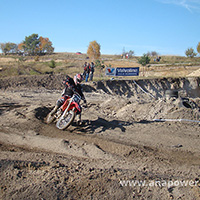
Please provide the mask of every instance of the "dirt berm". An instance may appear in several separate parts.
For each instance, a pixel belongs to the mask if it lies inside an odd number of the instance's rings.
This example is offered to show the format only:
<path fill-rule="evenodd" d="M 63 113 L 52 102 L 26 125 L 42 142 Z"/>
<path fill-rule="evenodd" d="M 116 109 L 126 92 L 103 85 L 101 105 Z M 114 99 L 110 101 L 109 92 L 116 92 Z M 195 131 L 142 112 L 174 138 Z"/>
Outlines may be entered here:
<path fill-rule="evenodd" d="M 192 78 L 173 78 L 153 79 L 149 79 L 139 80 L 135 82 L 151 93 L 156 97 L 160 98 L 163 97 L 165 91 L 171 89 L 176 89 L 182 92 L 185 92 L 187 96 L 194 98 L 200 96 L 200 77 L 196 77 Z M 66 77 L 63 75 L 42 75 L 40 76 L 21 76 L 9 78 L 0 79 L 0 89 L 5 89 L 9 88 L 10 89 L 15 88 L 15 89 L 24 87 L 27 88 L 44 88 L 53 90 L 54 89 L 63 89 L 62 81 Z M 106 81 L 100 81 L 96 83 L 84 85 L 85 92 L 90 92 L 95 91 L 100 89 L 109 94 L 114 94 L 121 95 L 129 97 L 135 94 L 138 90 L 136 84 L 132 80 L 128 81 L 124 80 L 110 80 Z"/>
<path fill-rule="evenodd" d="M 200 122 L 200 78 L 155 79 L 137 80 L 113 80 L 83 83 L 83 88 L 87 101 L 88 107 L 83 109 L 82 116 L 83 124 L 78 126 L 76 121 L 66 130 L 62 131 L 57 129 L 54 123 L 49 125 L 45 123 L 45 118 L 55 104 L 60 95 L 63 88 L 62 81 L 65 75 L 42 75 L 40 76 L 22 76 L 0 79 L 0 182 L 1 192 L 0 199 L 108 199 L 200 199 Z"/>

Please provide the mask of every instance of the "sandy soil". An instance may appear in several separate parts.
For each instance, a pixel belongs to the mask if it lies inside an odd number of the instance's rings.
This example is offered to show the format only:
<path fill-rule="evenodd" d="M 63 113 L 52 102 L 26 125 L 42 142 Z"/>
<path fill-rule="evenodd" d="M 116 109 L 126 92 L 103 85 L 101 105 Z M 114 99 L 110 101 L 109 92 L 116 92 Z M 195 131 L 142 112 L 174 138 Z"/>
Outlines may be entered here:
<path fill-rule="evenodd" d="M 188 77 L 197 76 L 195 77 L 199 76 L 200 78 L 200 69 L 199 69 L 197 70 L 196 70 L 188 75 Z"/>
<path fill-rule="evenodd" d="M 110 81 L 85 84 L 83 88 L 89 106 L 83 109 L 83 123 L 80 127 L 75 122 L 65 131 L 58 130 L 53 123 L 49 125 L 45 123 L 45 117 L 53 107 L 56 101 L 60 96 L 62 86 L 60 82 L 62 76 L 49 76 L 11 78 L 0 80 L 0 170 L 1 199 L 200 199 L 200 122 L 200 117 L 199 78 L 190 79 L 154 80 L 132 82 L 126 81 Z M 179 89 L 180 98 L 166 98 L 163 91 L 174 88 Z M 178 122 L 171 121 L 157 122 L 153 119 L 179 119 L 194 120 L 190 122 L 186 121 Z M 183 102 L 186 97 L 192 107 L 187 108 Z M 139 86 L 148 91 L 151 95 L 146 94 Z"/>

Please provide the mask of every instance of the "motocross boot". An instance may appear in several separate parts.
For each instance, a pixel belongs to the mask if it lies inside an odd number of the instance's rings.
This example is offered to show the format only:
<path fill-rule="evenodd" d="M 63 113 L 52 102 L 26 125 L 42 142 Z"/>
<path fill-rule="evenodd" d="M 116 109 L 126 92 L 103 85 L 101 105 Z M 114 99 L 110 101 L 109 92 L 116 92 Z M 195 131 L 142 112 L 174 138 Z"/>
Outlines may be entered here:
<path fill-rule="evenodd" d="M 77 123 L 78 125 L 82 125 L 81 114 L 79 114 L 78 117 Z"/>
<path fill-rule="evenodd" d="M 51 116 L 55 114 L 57 112 L 58 106 L 57 104 L 50 113 Z"/>

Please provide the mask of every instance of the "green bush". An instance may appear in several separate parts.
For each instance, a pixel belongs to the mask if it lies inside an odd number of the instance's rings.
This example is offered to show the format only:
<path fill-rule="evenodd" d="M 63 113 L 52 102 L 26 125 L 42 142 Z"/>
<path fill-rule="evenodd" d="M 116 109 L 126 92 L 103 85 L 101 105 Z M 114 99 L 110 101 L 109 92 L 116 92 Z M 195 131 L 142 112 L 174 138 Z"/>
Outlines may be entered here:
<path fill-rule="evenodd" d="M 139 57 L 138 63 L 142 65 L 142 66 L 146 66 L 148 63 L 149 65 L 150 59 L 147 54 L 144 54 L 140 59 Z"/>
<path fill-rule="evenodd" d="M 101 62 L 100 60 L 96 60 L 95 63 L 95 67 L 103 69 L 104 67 L 105 69 L 104 61 Z"/>
<path fill-rule="evenodd" d="M 51 60 L 49 66 L 49 67 L 53 69 L 54 68 L 56 67 L 56 64 L 54 60 Z"/>
<path fill-rule="evenodd" d="M 193 48 L 188 48 L 185 52 L 186 56 L 192 58 L 196 56 L 198 54 L 196 53 L 195 53 Z"/>

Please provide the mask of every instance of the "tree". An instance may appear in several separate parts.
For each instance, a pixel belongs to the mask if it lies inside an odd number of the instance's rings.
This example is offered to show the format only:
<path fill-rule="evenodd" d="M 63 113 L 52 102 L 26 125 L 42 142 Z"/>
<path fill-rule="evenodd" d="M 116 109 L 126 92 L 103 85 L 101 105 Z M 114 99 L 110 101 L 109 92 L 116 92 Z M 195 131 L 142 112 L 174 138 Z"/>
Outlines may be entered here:
<path fill-rule="evenodd" d="M 151 56 L 155 57 L 153 56 L 158 56 L 158 53 L 156 51 L 152 51 L 151 54 Z"/>
<path fill-rule="evenodd" d="M 149 56 L 147 54 L 143 54 L 143 55 L 138 61 L 138 63 L 142 65 L 143 66 L 147 66 L 145 65 L 149 64 L 150 60 Z"/>
<path fill-rule="evenodd" d="M 18 44 L 18 51 L 22 53 L 23 52 L 25 51 L 25 45 L 22 41 L 22 43 Z"/>
<path fill-rule="evenodd" d="M 40 42 L 39 47 L 40 53 L 49 53 L 49 54 L 53 53 L 54 49 L 52 46 L 52 42 L 48 39 L 50 38 L 43 38 L 41 35 L 39 39 Z"/>
<path fill-rule="evenodd" d="M 124 48 L 123 48 L 121 56 L 123 57 L 121 58 L 132 58 L 130 57 L 134 56 L 135 52 L 133 50 L 129 50 L 129 52 L 124 50 L 126 49 Z"/>
<path fill-rule="evenodd" d="M 148 52 L 150 51 L 148 51 L 146 55 L 149 56 L 153 56 L 151 57 L 158 56 L 158 53 L 155 51 Z"/>
<path fill-rule="evenodd" d="M 17 53 L 18 49 L 18 45 L 14 43 L 8 42 L 6 43 L 1 43 L 0 46 L 1 49 L 4 54 L 15 53 Z"/>
<path fill-rule="evenodd" d="M 53 60 L 51 60 L 49 64 L 49 67 L 52 68 L 52 69 L 56 67 L 56 62 Z"/>
<path fill-rule="evenodd" d="M 200 41 L 197 46 L 197 51 L 200 55 Z"/>
<path fill-rule="evenodd" d="M 23 40 L 24 47 L 23 45 L 24 49 L 24 52 L 28 54 L 29 55 L 34 55 L 38 54 L 39 50 L 39 46 L 40 42 L 38 34 L 33 34 L 29 36 L 26 36 L 24 42 Z"/>
<path fill-rule="evenodd" d="M 134 56 L 135 52 L 132 50 L 131 49 L 128 53 L 130 58 L 131 57 Z"/>
<path fill-rule="evenodd" d="M 196 56 L 198 54 L 196 53 L 195 53 L 193 48 L 188 48 L 185 52 L 186 56 L 192 58 Z"/>
<path fill-rule="evenodd" d="M 90 58 L 95 59 L 99 59 L 100 55 L 101 55 L 100 50 L 100 44 L 99 44 L 95 41 L 91 41 L 93 42 L 90 42 L 88 47 L 87 54 Z"/>
<path fill-rule="evenodd" d="M 102 69 L 105 68 L 104 61 L 101 62 L 101 61 L 97 59 L 95 62 L 95 67 Z"/>
<path fill-rule="evenodd" d="M 143 54 L 143 56 L 138 60 L 139 64 L 141 64 L 143 67 L 143 77 L 145 74 L 145 67 L 148 63 L 149 65 L 150 60 L 149 56 L 147 54 Z"/>
<path fill-rule="evenodd" d="M 18 46 L 19 51 L 23 52 L 29 55 L 38 55 L 48 53 L 50 54 L 54 52 L 54 48 L 52 46 L 52 42 L 48 39 L 50 38 L 43 38 L 41 35 L 39 38 L 38 34 L 33 34 L 25 38 L 25 40 L 21 43 Z"/>

